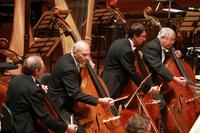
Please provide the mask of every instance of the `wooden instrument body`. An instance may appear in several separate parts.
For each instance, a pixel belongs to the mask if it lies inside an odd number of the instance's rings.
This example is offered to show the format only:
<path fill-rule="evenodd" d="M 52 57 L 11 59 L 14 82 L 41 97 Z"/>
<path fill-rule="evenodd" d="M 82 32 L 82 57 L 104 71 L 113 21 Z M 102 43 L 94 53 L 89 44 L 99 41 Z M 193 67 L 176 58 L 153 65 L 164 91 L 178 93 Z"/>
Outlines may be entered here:
<path fill-rule="evenodd" d="M 168 121 L 173 120 L 174 124 L 168 122 L 167 127 L 168 131 L 175 132 L 179 132 L 188 133 L 196 120 L 198 116 L 198 114 L 200 110 L 200 103 L 199 98 L 194 97 L 198 97 L 193 87 L 187 86 L 189 85 L 183 86 L 174 81 L 170 82 L 165 84 L 163 88 L 164 96 L 167 102 L 168 108 Z M 178 76 L 183 76 L 180 71 L 179 68 L 173 58 L 171 58 L 166 61 L 165 65 L 170 72 L 174 75 L 180 77 Z M 180 60 L 181 66 L 189 77 L 192 83 L 196 83 L 195 75 L 194 75 L 193 71 L 190 66 L 185 62 Z M 196 98 L 194 100 L 190 101 L 190 100 L 194 98 Z M 185 78 L 188 80 L 186 76 Z"/>
<path fill-rule="evenodd" d="M 86 116 L 85 118 L 81 119 L 80 120 L 81 124 L 86 128 L 86 132 L 88 133 L 91 132 L 110 133 L 119 133 L 117 132 L 124 133 L 125 131 L 124 127 L 122 124 L 120 120 L 120 118 L 113 120 L 110 119 L 114 118 L 114 117 L 112 113 L 112 109 L 107 105 L 101 104 L 97 104 L 97 106 L 87 105 L 86 104 L 84 108 L 85 109 L 81 110 L 85 112 L 84 116 Z M 82 79 L 82 83 L 81 90 L 85 93 L 93 96 L 100 97 L 105 97 L 101 95 L 96 87 L 93 82 L 86 68 L 84 69 L 83 69 L 81 73 Z M 105 90 L 105 91 L 108 95 L 108 91 L 105 85 L 102 80 L 98 77 L 98 79 L 106 89 Z M 87 110 L 87 112 L 84 111 L 85 110 Z"/>

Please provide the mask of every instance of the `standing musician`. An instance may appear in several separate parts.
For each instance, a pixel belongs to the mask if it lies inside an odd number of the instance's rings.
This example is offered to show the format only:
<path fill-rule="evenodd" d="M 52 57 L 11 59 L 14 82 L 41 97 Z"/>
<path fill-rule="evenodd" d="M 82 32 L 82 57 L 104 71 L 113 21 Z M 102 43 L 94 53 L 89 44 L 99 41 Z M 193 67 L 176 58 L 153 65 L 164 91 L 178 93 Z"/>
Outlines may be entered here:
<path fill-rule="evenodd" d="M 138 23 L 135 23 L 130 27 L 128 35 L 128 38 L 119 39 L 113 42 L 110 47 L 105 61 L 104 70 L 102 74 L 102 78 L 107 86 L 109 91 L 112 98 L 116 98 L 120 97 L 122 90 L 123 86 L 127 83 L 129 77 L 136 85 L 139 85 L 142 81 L 143 80 L 138 73 L 134 64 L 134 59 L 135 57 L 134 52 L 135 46 L 139 46 L 143 44 L 146 39 L 146 33 L 145 29 L 143 25 Z M 151 87 L 151 85 L 146 83 L 143 88 L 142 91 L 146 93 L 151 92 L 155 93 L 159 93 L 160 89 L 156 86 Z"/>
<path fill-rule="evenodd" d="M 143 80 L 140 76 L 136 69 L 134 62 L 135 58 L 136 58 L 134 52 L 135 46 L 139 46 L 143 44 L 146 39 L 146 33 L 145 28 L 142 24 L 136 23 L 129 28 L 128 33 L 128 38 L 120 39 L 117 40 L 112 43 L 109 50 L 105 61 L 104 70 L 102 74 L 102 78 L 107 86 L 109 91 L 112 98 L 116 98 L 120 97 L 122 90 L 122 88 L 127 84 L 129 77 L 138 87 L 142 80 Z M 144 88 L 143 86 L 142 91 L 145 93 L 151 93 L 155 94 L 155 99 L 160 100 L 161 100 L 160 109 L 162 110 L 166 105 L 165 101 L 161 95 L 159 94 L 160 90 L 159 87 L 151 85 L 150 83 L 145 83 Z"/>
<path fill-rule="evenodd" d="M 48 93 L 49 95 L 55 104 L 64 116 L 66 116 L 70 121 L 70 116 L 75 113 L 74 112 L 73 108 L 76 102 L 78 101 L 95 106 L 99 103 L 108 104 L 113 104 L 113 101 L 114 102 L 112 98 L 100 98 L 89 95 L 86 94 L 82 92 L 80 88 L 81 82 L 80 68 L 81 66 L 86 64 L 86 60 L 91 58 L 90 57 L 90 47 L 85 41 L 81 40 L 82 41 L 77 41 L 74 45 L 72 50 L 71 53 L 66 54 L 59 59 L 57 61 L 52 72 L 50 78 L 49 76 L 48 88 L 49 86 Z M 85 129 L 80 124 L 78 120 L 74 118 L 74 123 L 78 125 L 78 129 L 77 132 L 80 133 L 84 133 Z"/>
<path fill-rule="evenodd" d="M 166 27 L 163 27 L 159 32 L 156 38 L 145 45 L 142 49 L 143 56 L 146 63 L 152 73 L 153 81 L 155 82 L 157 78 L 158 75 L 162 77 L 166 82 L 171 82 L 169 81 L 173 80 L 180 84 L 185 86 L 186 84 L 186 79 L 183 77 L 178 77 L 174 75 L 164 66 L 164 62 L 166 58 L 165 49 L 170 49 L 173 45 L 175 41 L 176 36 L 174 31 L 170 28 Z M 181 57 L 181 52 L 178 50 L 175 52 L 177 57 Z"/>
<path fill-rule="evenodd" d="M 58 133 L 62 133 L 66 132 L 70 133 L 74 133 L 77 127 L 76 125 L 70 124 L 68 125 L 60 121 L 55 119 L 46 112 L 45 109 L 44 96 L 42 90 L 36 83 L 37 80 L 44 70 L 44 64 L 41 57 L 36 55 L 34 55 L 29 57 L 24 61 L 23 68 L 23 74 L 17 76 L 12 79 L 9 83 L 9 85 L 7 93 L 7 103 L 6 103 L 8 107 L 11 111 L 13 115 L 14 126 L 12 130 L 13 133 L 42 133 L 42 132 L 37 123 L 36 120 L 39 119 L 50 129 Z"/>
<path fill-rule="evenodd" d="M 172 29 L 167 27 L 162 27 L 157 36 L 158 37 L 154 39 L 145 45 L 142 49 L 142 51 L 145 62 L 147 65 L 149 69 L 152 74 L 152 79 L 155 84 L 156 84 L 157 77 L 158 75 L 162 77 L 166 82 L 171 82 L 169 81 L 173 80 L 180 84 L 184 86 L 186 85 L 186 79 L 183 77 L 178 77 L 174 75 L 164 66 L 164 62 L 167 56 L 165 53 L 165 49 L 170 49 L 174 43 L 175 41 L 175 33 Z M 167 111 L 166 107 L 162 107 L 161 113 L 163 117 L 163 121 L 166 128 L 166 111 Z M 176 53 L 177 57 L 180 57 L 181 56 L 181 52 L 178 50 L 174 53 Z"/>

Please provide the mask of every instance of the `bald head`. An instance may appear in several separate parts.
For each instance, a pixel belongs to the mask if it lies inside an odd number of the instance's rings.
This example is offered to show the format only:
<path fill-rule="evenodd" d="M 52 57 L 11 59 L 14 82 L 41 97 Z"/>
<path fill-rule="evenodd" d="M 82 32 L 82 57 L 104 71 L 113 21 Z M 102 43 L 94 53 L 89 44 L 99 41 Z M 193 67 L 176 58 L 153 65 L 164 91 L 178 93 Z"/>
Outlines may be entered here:
<path fill-rule="evenodd" d="M 77 42 L 76 42 L 73 47 L 72 53 L 74 57 L 77 62 L 84 65 L 85 64 L 87 59 L 90 59 L 90 45 L 88 45 L 85 41 L 81 40 Z"/>
<path fill-rule="evenodd" d="M 44 63 L 41 57 L 37 55 L 33 55 L 31 56 L 26 59 L 25 60 L 23 66 L 23 73 L 27 75 L 33 75 L 34 72 L 38 69 L 40 69 L 44 67 Z"/>

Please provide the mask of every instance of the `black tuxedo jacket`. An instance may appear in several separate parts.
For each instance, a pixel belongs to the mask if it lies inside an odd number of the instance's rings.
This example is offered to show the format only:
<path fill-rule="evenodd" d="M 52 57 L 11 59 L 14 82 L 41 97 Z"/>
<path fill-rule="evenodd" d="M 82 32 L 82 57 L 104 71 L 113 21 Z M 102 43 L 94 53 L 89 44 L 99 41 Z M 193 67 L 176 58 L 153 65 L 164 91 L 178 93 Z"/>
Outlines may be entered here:
<path fill-rule="evenodd" d="M 41 90 L 41 88 L 36 85 L 32 77 L 31 76 L 22 74 L 13 78 L 9 83 L 9 85 L 7 93 L 7 101 L 6 103 L 8 107 L 11 111 L 13 115 L 14 124 L 14 128 L 16 132 L 17 133 L 41 133 L 41 129 L 39 129 L 37 124 L 36 122 L 36 118 L 40 118 L 47 126 L 48 127 L 58 133 L 64 133 L 67 127 L 67 125 L 61 122 L 56 120 L 53 118 L 46 112 L 44 102 L 44 96 Z"/>
<path fill-rule="evenodd" d="M 107 54 L 104 66 L 104 70 L 102 74 L 102 78 L 107 86 L 110 93 L 111 97 L 116 98 L 120 96 L 121 92 L 121 90 L 123 87 L 127 82 L 129 78 L 137 84 L 135 85 L 139 85 L 143 79 L 140 76 L 138 72 L 136 72 L 136 68 L 134 64 L 135 59 L 135 55 L 133 51 L 131 49 L 131 44 L 129 40 L 125 38 L 126 39 L 119 39 L 113 42 L 109 49 L 108 53 Z M 149 91 L 150 87 L 150 85 L 146 84 L 143 90 L 146 94 Z"/>
<path fill-rule="evenodd" d="M 92 105 L 96 105 L 98 101 L 98 98 L 86 94 L 82 92 L 80 88 L 81 82 L 82 79 L 73 59 L 72 55 L 70 54 L 65 54 L 65 55 L 59 58 L 54 66 L 53 70 L 49 79 L 48 85 L 49 89 L 48 90 L 48 94 L 51 98 L 57 107 L 60 109 L 63 107 L 67 109 L 68 111 L 72 111 L 72 109 L 77 101 L 83 102 Z"/>
<path fill-rule="evenodd" d="M 142 49 L 142 51 L 144 58 L 145 62 L 152 73 L 152 77 L 154 78 L 154 81 L 159 74 L 164 80 L 168 82 L 172 80 L 173 76 L 174 75 L 170 72 L 168 70 L 164 65 L 162 62 L 162 56 L 161 58 L 162 54 L 162 51 L 160 42 L 158 38 L 155 38 L 155 39 L 146 44 Z"/>

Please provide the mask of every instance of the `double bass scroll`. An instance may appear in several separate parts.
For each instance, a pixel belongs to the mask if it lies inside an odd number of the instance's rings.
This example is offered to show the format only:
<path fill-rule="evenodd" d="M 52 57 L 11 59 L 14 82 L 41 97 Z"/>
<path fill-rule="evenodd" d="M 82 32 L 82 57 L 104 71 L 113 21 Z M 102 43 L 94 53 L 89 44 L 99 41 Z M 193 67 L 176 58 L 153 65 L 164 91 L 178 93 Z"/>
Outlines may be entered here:
<path fill-rule="evenodd" d="M 59 16 L 60 10 L 57 8 L 55 7 L 51 9 L 53 20 L 54 22 L 55 20 L 56 25 L 57 23 L 59 27 L 62 28 L 63 32 L 66 36 L 70 35 L 72 38 L 74 42 L 78 41 L 78 39 L 75 34 L 72 30 L 68 23 Z"/>

